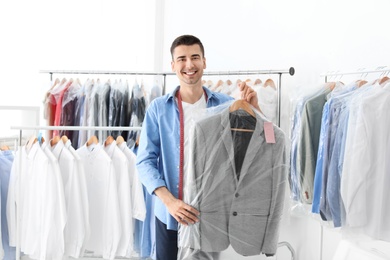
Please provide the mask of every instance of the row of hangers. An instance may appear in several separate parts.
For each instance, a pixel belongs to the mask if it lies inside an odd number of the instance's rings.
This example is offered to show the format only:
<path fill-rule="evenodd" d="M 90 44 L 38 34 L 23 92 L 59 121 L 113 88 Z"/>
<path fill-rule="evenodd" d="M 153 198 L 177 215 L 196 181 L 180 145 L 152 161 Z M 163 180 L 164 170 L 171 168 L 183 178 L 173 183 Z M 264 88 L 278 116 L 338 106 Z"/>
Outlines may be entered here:
<path fill-rule="evenodd" d="M 382 86 L 384 86 L 390 79 L 388 76 L 385 76 L 377 79 L 373 82 L 374 84 L 377 83 Z M 357 82 L 357 87 L 359 87 L 359 88 L 365 85 L 368 81 L 364 79 L 360 79 L 355 81 L 356 84 Z M 337 83 L 338 82 L 331 81 L 333 82 L 327 82 L 329 83 L 328 85 L 331 90 L 333 90 L 335 87 Z M 339 81 L 342 85 L 346 85 L 343 82 Z"/>
<path fill-rule="evenodd" d="M 258 78 L 253 82 L 251 78 L 250 80 L 249 78 L 245 80 L 246 83 L 252 86 L 258 85 L 262 85 L 264 88 L 269 86 L 270 87 L 276 90 L 276 85 L 273 79 L 269 78 L 264 81 L 264 84 L 262 80 Z M 215 90 L 224 85 L 222 84 L 226 83 L 227 86 L 231 86 L 233 84 L 231 80 L 229 79 L 225 82 L 221 79 L 216 82 L 215 86 L 212 80 L 204 80 L 203 79 L 202 84 L 208 86 L 210 89 Z M 236 86 L 243 81 L 241 79 L 237 79 L 236 82 Z"/>
<path fill-rule="evenodd" d="M 33 136 L 27 141 L 26 145 L 27 149 L 30 149 L 32 145 L 36 143 L 37 142 L 41 143 L 45 142 L 45 141 L 44 137 L 39 137 Z M 50 141 L 50 145 L 53 146 L 57 144 L 60 140 L 62 140 L 64 144 L 68 141 L 68 137 L 65 135 L 61 136 L 54 136 Z M 94 135 L 92 136 L 91 136 L 87 142 L 87 146 L 91 146 L 90 145 L 99 143 L 98 138 Z M 105 147 L 106 146 L 110 144 L 115 140 L 112 136 L 108 136 L 104 143 Z M 122 136 L 118 136 L 115 142 L 119 145 L 125 142 L 123 137 Z M 10 148 L 6 147 L 8 148 L 4 150 L 8 150 Z M 0 149 L 3 150 L 2 146 Z"/>
<path fill-rule="evenodd" d="M 121 143 L 126 142 L 125 141 L 123 137 L 119 135 L 116 139 L 116 141 L 112 136 L 108 136 L 105 141 L 104 144 L 104 146 L 108 146 L 109 145 L 115 140 L 117 144 L 118 145 L 123 144 Z M 90 146 L 94 144 L 98 144 L 99 142 L 98 138 L 94 135 L 92 136 L 91 136 L 87 142 L 86 146 Z"/>

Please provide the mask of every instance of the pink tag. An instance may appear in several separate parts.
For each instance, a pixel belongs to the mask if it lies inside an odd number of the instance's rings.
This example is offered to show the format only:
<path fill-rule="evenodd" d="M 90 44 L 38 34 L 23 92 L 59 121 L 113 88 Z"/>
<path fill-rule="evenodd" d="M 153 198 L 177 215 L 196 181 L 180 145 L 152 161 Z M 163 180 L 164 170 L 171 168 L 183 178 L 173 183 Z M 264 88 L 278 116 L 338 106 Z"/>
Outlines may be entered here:
<path fill-rule="evenodd" d="M 275 137 L 274 130 L 272 122 L 264 122 L 264 128 L 266 143 L 275 143 Z"/>

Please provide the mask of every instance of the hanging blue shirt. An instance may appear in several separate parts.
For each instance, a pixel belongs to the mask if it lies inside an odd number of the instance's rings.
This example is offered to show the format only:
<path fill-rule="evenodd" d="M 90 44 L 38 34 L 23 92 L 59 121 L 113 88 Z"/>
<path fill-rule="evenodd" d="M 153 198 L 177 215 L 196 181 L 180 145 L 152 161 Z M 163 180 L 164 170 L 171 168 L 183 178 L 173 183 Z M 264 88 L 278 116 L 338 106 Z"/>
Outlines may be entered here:
<path fill-rule="evenodd" d="M 9 247 L 9 237 L 7 220 L 6 213 L 6 209 L 8 192 L 9 180 L 14 156 L 11 150 L 7 150 L 0 153 L 0 171 L 1 193 L 1 225 L 2 241 L 4 252 L 4 259 L 10 260 L 14 260 L 16 257 L 16 252 L 15 247 Z"/>
<path fill-rule="evenodd" d="M 332 145 L 329 150 L 329 157 L 327 173 L 327 178 L 322 180 L 327 182 L 325 193 L 324 204 L 321 204 L 320 210 L 327 214 L 329 219 L 332 219 L 334 226 L 339 227 L 342 225 L 344 212 L 344 207 L 342 203 L 340 192 L 341 179 L 343 166 L 346 138 L 348 129 L 349 107 L 351 100 L 358 95 L 366 95 L 365 93 L 372 91 L 374 86 L 366 86 L 358 89 L 352 89 L 352 91 L 341 96 L 334 100 L 335 104 L 334 113 L 337 120 L 332 126 L 334 135 L 332 135 Z"/>
<path fill-rule="evenodd" d="M 139 174 L 139 178 L 149 193 L 154 195 L 154 189 L 165 186 L 177 199 L 178 195 L 179 180 L 180 128 L 178 107 L 175 101 L 175 95 L 179 87 L 177 87 L 174 91 L 161 97 L 154 99 L 147 111 L 143 123 L 137 157 L 137 167 Z M 155 200 L 154 215 L 161 221 L 167 225 L 167 229 L 173 230 L 177 230 L 177 221 L 171 216 L 166 207 L 159 198 Z M 213 107 L 234 99 L 224 94 L 213 92 L 207 88 L 203 87 L 207 96 L 207 107 Z"/>
<path fill-rule="evenodd" d="M 323 165 L 324 147 L 324 143 L 327 138 L 328 131 L 327 130 L 329 110 L 330 99 L 325 103 L 322 116 L 320 135 L 318 152 L 317 156 L 317 160 L 316 164 L 314 181 L 312 207 L 312 212 L 315 213 L 319 213 L 322 184 L 322 171 Z"/>
<path fill-rule="evenodd" d="M 354 83 L 344 86 L 338 83 L 334 90 L 330 93 L 330 97 L 331 96 L 324 106 L 322 117 L 318 152 L 317 157 L 315 172 L 314 185 L 312 207 L 312 213 L 320 213 L 320 204 L 323 197 L 322 193 L 327 184 L 323 185 L 324 172 L 328 173 L 329 150 L 333 149 L 333 145 L 335 133 L 335 129 L 337 126 L 338 117 L 339 113 L 339 108 L 341 103 L 336 100 L 340 99 L 345 95 L 356 89 L 356 84 Z M 326 220 L 325 216 L 322 215 L 323 219 Z"/>
<path fill-rule="evenodd" d="M 328 189 L 333 189 L 333 186 L 328 187 L 328 178 L 330 174 L 329 167 L 329 162 L 330 162 L 334 147 L 336 132 L 339 126 L 340 126 L 339 121 L 340 113 L 346 108 L 345 103 L 349 96 L 351 96 L 356 87 L 352 88 L 349 88 L 347 93 L 332 97 L 329 103 L 329 113 L 326 128 L 326 139 L 324 140 L 323 159 L 323 164 L 319 178 L 320 177 L 322 178 L 320 192 L 321 196 L 320 203 L 320 208 L 319 212 L 323 220 L 332 220 L 332 216 L 331 211 L 329 206 L 328 193 Z"/>

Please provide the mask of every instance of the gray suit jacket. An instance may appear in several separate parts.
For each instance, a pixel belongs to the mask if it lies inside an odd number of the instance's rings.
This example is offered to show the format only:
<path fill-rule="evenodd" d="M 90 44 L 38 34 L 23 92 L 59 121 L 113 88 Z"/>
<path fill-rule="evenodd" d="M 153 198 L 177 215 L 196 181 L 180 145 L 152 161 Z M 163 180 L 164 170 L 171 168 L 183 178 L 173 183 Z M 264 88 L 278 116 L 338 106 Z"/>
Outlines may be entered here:
<path fill-rule="evenodd" d="M 179 247 L 185 247 L 208 252 L 219 252 L 224 250 L 231 244 L 234 250 L 241 255 L 257 255 L 261 253 L 275 254 L 277 247 L 280 220 L 283 211 L 283 207 L 287 169 L 285 151 L 285 135 L 278 127 L 274 126 L 276 143 L 272 144 L 266 143 L 263 129 L 264 119 L 257 115 L 256 127 L 246 152 L 239 180 L 237 180 L 234 158 L 234 149 L 229 118 L 229 109 L 227 108 L 220 113 L 207 118 L 196 123 L 192 132 L 190 145 L 191 153 L 189 163 L 189 171 L 185 177 L 184 190 L 184 201 L 192 205 L 200 211 L 200 222 L 194 225 L 184 226 L 179 226 Z"/>

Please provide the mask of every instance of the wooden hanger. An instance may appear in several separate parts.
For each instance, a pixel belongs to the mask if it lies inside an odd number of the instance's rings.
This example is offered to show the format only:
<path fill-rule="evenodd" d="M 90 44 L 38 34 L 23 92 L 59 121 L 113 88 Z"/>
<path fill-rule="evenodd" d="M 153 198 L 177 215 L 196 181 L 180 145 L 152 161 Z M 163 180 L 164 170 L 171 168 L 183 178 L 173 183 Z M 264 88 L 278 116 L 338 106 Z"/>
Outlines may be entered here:
<path fill-rule="evenodd" d="M 120 135 L 119 135 L 116 140 L 117 145 L 121 145 L 124 141 L 124 138 Z"/>
<path fill-rule="evenodd" d="M 211 89 L 212 89 L 213 85 L 214 85 L 212 80 L 208 80 L 207 83 L 207 87 Z"/>
<path fill-rule="evenodd" d="M 269 86 L 276 90 L 276 86 L 273 80 L 271 79 L 267 79 L 264 83 L 263 87 L 265 87 Z"/>
<path fill-rule="evenodd" d="M 50 145 L 53 146 L 54 146 L 59 142 L 60 138 L 59 136 L 54 136 L 50 141 Z"/>
<path fill-rule="evenodd" d="M 357 83 L 357 87 L 359 88 L 363 86 L 363 85 L 367 83 L 367 81 L 365 80 L 357 80 L 356 83 Z"/>
<path fill-rule="evenodd" d="M 93 144 L 98 144 L 99 142 L 98 143 L 98 138 L 94 135 L 92 136 L 91 136 L 87 142 L 87 146 L 89 146 Z"/>
<path fill-rule="evenodd" d="M 254 83 L 254 85 L 258 85 L 262 83 L 261 79 L 257 78 Z"/>
<path fill-rule="evenodd" d="M 111 143 L 115 140 L 114 139 L 112 136 L 108 136 L 105 141 L 104 145 L 107 146 L 111 144 L 113 144 Z"/>
<path fill-rule="evenodd" d="M 237 100 L 232 104 L 230 105 L 229 110 L 231 112 L 237 111 L 237 110 L 241 109 L 245 111 L 254 117 L 256 117 L 256 116 L 253 110 L 248 102 L 242 99 L 238 100 Z"/>
<path fill-rule="evenodd" d="M 229 108 L 229 112 L 233 112 L 241 109 L 245 111 L 252 116 L 256 118 L 255 113 L 248 102 L 244 100 L 240 99 L 241 100 L 236 100 Z M 250 132 L 254 132 L 254 130 L 250 129 L 232 128 L 230 129 L 233 131 Z"/>
<path fill-rule="evenodd" d="M 29 150 L 30 150 L 33 145 L 34 144 L 38 141 L 37 137 L 34 135 L 33 134 L 27 142 L 26 145 L 26 149 Z"/>
<path fill-rule="evenodd" d="M 59 78 L 56 78 L 55 82 L 54 80 L 54 83 L 50 89 L 51 90 L 60 83 L 60 82 Z"/>
<path fill-rule="evenodd" d="M 329 81 L 328 86 L 331 91 L 333 91 L 334 87 L 335 89 L 336 83 L 337 82 L 330 82 Z"/>
<path fill-rule="evenodd" d="M 219 81 L 218 79 L 216 86 L 217 88 L 223 85 L 223 81 L 220 79 Z"/>
<path fill-rule="evenodd" d="M 61 137 L 61 141 L 62 140 L 65 145 L 69 139 L 68 138 L 66 135 L 64 135 Z"/>
<path fill-rule="evenodd" d="M 386 77 L 382 77 L 379 81 L 379 84 L 382 85 L 390 79 L 389 77 L 385 76 Z"/>

